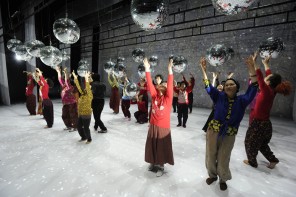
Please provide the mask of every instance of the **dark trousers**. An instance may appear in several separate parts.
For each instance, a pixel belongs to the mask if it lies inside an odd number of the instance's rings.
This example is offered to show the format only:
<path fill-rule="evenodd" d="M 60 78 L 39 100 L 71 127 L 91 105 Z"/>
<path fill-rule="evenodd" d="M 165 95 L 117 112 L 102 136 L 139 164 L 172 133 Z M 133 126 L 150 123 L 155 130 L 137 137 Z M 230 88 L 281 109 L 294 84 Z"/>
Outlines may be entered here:
<path fill-rule="evenodd" d="M 188 95 L 188 103 L 189 101 L 188 105 L 189 111 L 191 114 L 192 110 L 193 98 L 193 94 L 191 91 Z"/>
<path fill-rule="evenodd" d="M 262 121 L 254 119 L 253 120 L 250 127 L 248 128 L 245 139 L 245 148 L 249 163 L 251 166 L 256 167 L 258 166 L 256 158 L 258 153 L 259 150 L 269 162 L 278 162 L 280 161 L 276 158 L 268 145 L 272 137 L 272 125 L 270 121 L 271 120 L 263 121 Z"/>
<path fill-rule="evenodd" d="M 148 112 L 147 112 L 138 111 L 134 113 L 134 117 L 136 118 L 137 122 L 141 123 L 145 123 L 148 122 Z"/>
<path fill-rule="evenodd" d="M 26 101 L 26 106 L 31 116 L 32 115 L 36 115 L 36 96 L 33 94 L 29 95 L 28 94 Z"/>
<path fill-rule="evenodd" d="M 53 125 L 54 120 L 53 109 L 53 105 L 51 100 L 49 99 L 44 99 L 42 102 L 42 107 L 43 115 L 47 123 L 47 125 L 50 129 Z"/>
<path fill-rule="evenodd" d="M 173 104 L 172 102 L 173 108 L 173 112 L 176 112 L 177 110 L 178 101 L 178 97 L 173 97 Z"/>
<path fill-rule="evenodd" d="M 91 116 L 88 117 L 88 116 L 83 117 L 79 116 L 78 118 L 78 122 L 77 126 L 78 132 L 81 137 L 82 140 L 87 140 L 91 141 L 92 140 L 89 127 L 90 125 L 91 120 Z"/>
<path fill-rule="evenodd" d="M 123 100 L 122 98 L 121 106 L 123 113 L 125 117 L 131 118 L 131 115 L 129 110 L 130 106 L 130 100 Z"/>
<path fill-rule="evenodd" d="M 93 99 L 92 102 L 93 116 L 94 114 L 95 123 L 94 127 L 96 130 L 99 126 L 101 130 L 107 130 L 107 129 L 101 119 L 101 114 L 103 110 L 105 102 L 105 100 L 103 99 Z"/>
<path fill-rule="evenodd" d="M 117 87 L 112 87 L 111 92 L 109 105 L 112 110 L 113 108 L 114 113 L 117 113 L 115 114 L 119 113 L 120 97 L 119 92 Z"/>
<path fill-rule="evenodd" d="M 182 125 L 182 117 L 183 119 L 183 125 L 187 125 L 186 124 L 188 117 L 188 104 L 184 103 L 186 104 L 182 104 L 178 103 L 178 124 L 181 125 Z"/>
<path fill-rule="evenodd" d="M 78 113 L 77 108 L 77 103 L 73 103 L 71 104 L 67 104 L 63 105 L 62 112 L 62 118 L 66 127 L 71 128 L 77 128 Z"/>

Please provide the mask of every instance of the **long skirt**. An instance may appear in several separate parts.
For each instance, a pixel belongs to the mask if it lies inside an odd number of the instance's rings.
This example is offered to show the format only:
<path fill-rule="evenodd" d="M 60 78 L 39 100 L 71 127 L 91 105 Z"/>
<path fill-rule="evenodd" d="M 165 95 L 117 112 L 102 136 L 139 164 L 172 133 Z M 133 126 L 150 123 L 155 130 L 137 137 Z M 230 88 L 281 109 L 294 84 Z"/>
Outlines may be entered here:
<path fill-rule="evenodd" d="M 120 97 L 119 92 L 117 87 L 112 87 L 111 92 L 110 100 L 109 105 L 110 107 L 116 114 L 119 113 Z"/>
<path fill-rule="evenodd" d="M 28 94 L 26 101 L 26 106 L 31 116 L 32 115 L 36 115 L 36 96 L 33 94 L 29 95 Z"/>
<path fill-rule="evenodd" d="M 160 165 L 167 163 L 171 165 L 174 165 L 174 160 L 172 147 L 172 143 L 170 129 L 168 128 L 161 128 L 155 125 L 151 124 L 150 124 L 147 137 L 145 149 L 145 161 L 151 164 Z"/>

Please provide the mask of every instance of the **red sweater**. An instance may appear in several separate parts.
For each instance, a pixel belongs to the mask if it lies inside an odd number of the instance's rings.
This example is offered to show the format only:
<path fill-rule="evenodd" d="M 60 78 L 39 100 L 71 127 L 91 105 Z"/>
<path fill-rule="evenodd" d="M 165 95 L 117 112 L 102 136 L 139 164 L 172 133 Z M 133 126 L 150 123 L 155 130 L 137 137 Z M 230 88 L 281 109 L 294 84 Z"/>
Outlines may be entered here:
<path fill-rule="evenodd" d="M 33 93 L 34 86 L 35 86 L 32 75 L 28 75 L 27 78 L 26 94 L 26 96 L 32 95 Z"/>
<path fill-rule="evenodd" d="M 167 90 L 165 95 L 160 96 L 159 94 L 152 83 L 151 74 L 150 72 L 146 72 L 147 86 L 152 98 L 152 108 L 151 113 L 150 124 L 152 124 L 162 128 L 170 128 L 170 114 L 172 105 L 173 95 L 173 74 L 168 75 L 167 86 Z"/>
<path fill-rule="evenodd" d="M 274 99 L 276 94 L 272 88 L 264 82 L 263 74 L 262 73 L 260 69 L 257 69 L 256 71 L 259 87 L 260 91 L 257 96 L 253 114 L 255 119 L 262 120 L 268 120 L 270 116 L 270 112 L 273 104 Z M 266 72 L 267 75 L 271 74 L 271 71 L 268 72 L 268 69 Z"/>
<path fill-rule="evenodd" d="M 44 99 L 49 99 L 48 95 L 49 89 L 49 87 L 43 76 L 41 76 L 39 81 L 38 84 L 39 85 L 41 90 L 41 95 L 40 95 L 44 101 Z"/>

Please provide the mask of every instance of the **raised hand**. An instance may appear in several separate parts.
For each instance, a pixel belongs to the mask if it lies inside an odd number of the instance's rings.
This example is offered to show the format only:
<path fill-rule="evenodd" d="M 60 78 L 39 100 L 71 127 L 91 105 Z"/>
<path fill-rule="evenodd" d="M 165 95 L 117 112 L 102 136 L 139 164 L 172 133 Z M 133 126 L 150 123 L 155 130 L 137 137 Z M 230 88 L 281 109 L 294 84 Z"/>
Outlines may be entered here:
<path fill-rule="evenodd" d="M 145 57 L 143 61 L 144 67 L 145 67 L 145 71 L 150 71 L 150 65 L 147 58 Z"/>
<path fill-rule="evenodd" d="M 168 70 L 169 74 L 173 74 L 172 68 L 173 66 L 173 59 L 169 59 Z"/>
<path fill-rule="evenodd" d="M 205 57 L 201 57 L 200 61 L 200 65 L 203 71 L 206 72 L 206 67 L 207 69 L 206 62 L 206 58 Z"/>
<path fill-rule="evenodd" d="M 269 62 L 271 58 L 271 56 L 269 56 L 265 57 L 263 60 L 262 58 L 262 63 L 265 65 L 269 65 Z"/>
<path fill-rule="evenodd" d="M 76 78 L 77 80 L 77 75 L 76 75 L 74 70 L 73 69 L 72 74 L 75 80 Z"/>

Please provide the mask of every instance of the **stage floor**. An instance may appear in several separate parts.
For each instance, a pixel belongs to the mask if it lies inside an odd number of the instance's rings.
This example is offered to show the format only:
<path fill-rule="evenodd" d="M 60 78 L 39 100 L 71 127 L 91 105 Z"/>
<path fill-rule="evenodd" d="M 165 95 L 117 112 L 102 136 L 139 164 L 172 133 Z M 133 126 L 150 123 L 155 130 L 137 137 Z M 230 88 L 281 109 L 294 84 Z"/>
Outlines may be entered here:
<path fill-rule="evenodd" d="M 258 159 L 259 166 L 256 170 L 242 163 L 246 157 L 244 145 L 244 139 L 248 123 L 248 113 L 241 123 L 232 154 L 230 164 L 232 175 L 232 180 L 228 181 L 228 190 L 221 192 L 217 182 L 209 186 L 204 181 L 208 177 L 205 165 L 205 133 L 201 130 L 211 110 L 206 109 L 194 108 L 188 119 L 187 128 L 177 127 L 177 113 L 171 113 L 171 128 L 175 166 L 165 165 L 165 174 L 161 177 L 156 177 L 155 173 L 147 171 L 148 164 L 144 160 L 145 143 L 149 124 L 136 124 L 133 114 L 137 109 L 136 105 L 131 105 L 132 121 L 125 119 L 121 111 L 118 115 L 113 115 L 107 99 L 102 115 L 102 119 L 108 129 L 107 133 L 99 134 L 93 130 L 94 120 L 92 116 L 91 128 L 92 143 L 87 145 L 78 141 L 80 138 L 77 132 L 63 131 L 64 125 L 61 117 L 62 109 L 62 104 L 60 100 L 54 100 L 54 124 L 52 129 L 42 129 L 47 124 L 41 116 L 29 116 L 25 104 L 18 104 L 10 106 L 0 106 L 0 196 L 4 197 L 13 196 L 29 196 L 33 197 L 40 196 L 69 196 L 73 197 L 112 196 L 205 196 L 209 197 L 218 196 L 262 197 L 295 196 L 296 192 L 296 172 L 295 168 L 296 160 L 296 125 L 294 121 L 275 118 L 271 119 L 273 126 L 273 136 L 270 144 L 271 148 L 281 162 L 272 170 L 266 167 L 267 161 L 259 152 Z"/>

